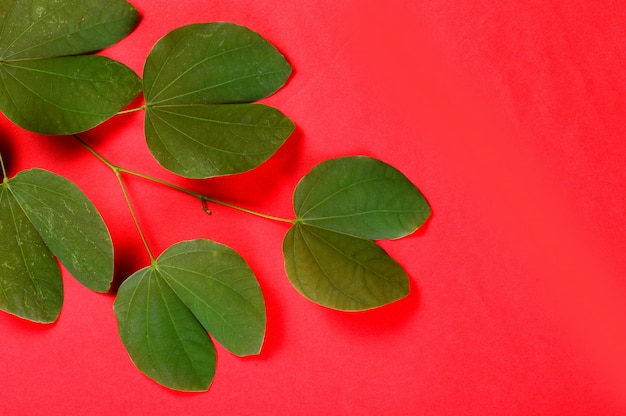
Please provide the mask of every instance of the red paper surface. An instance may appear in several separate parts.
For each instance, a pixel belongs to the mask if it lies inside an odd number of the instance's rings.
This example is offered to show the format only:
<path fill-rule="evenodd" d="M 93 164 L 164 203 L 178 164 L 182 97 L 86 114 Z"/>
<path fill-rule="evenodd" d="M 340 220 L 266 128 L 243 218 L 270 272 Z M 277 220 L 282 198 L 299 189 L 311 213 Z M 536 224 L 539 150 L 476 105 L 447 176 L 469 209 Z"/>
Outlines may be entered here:
<path fill-rule="evenodd" d="M 58 322 L 46 327 L 0 313 L 0 413 L 8 415 L 128 414 L 179 415 L 626 415 L 626 168 L 626 14 L 623 2 L 425 1 L 275 1 L 133 0 L 143 18 L 136 30 L 119 44 L 103 52 L 141 73 L 145 57 L 156 40 L 178 26 L 195 22 L 226 21 L 246 25 L 277 45 L 295 68 L 287 86 L 265 101 L 279 108 L 298 125 L 296 132 L 271 160 L 255 171 L 232 177 L 195 182 L 178 179 L 161 169 L 146 150 L 141 113 L 120 116 L 84 135 L 87 140 L 116 164 L 168 179 L 255 210 L 291 218 L 291 194 L 297 181 L 316 164 L 331 157 L 360 154 L 376 157 L 400 169 L 423 191 L 433 208 L 433 216 L 419 232 L 401 240 L 381 243 L 411 275 L 411 295 L 393 305 L 363 313 L 340 313 L 309 303 L 291 287 L 284 272 L 281 245 L 287 227 L 213 205 L 210 218 L 194 199 L 132 177 L 126 182 L 151 248 L 158 253 L 178 240 L 205 237 L 227 244 L 243 255 L 256 273 L 266 298 L 268 322 L 265 344 L 259 357 L 237 358 L 218 346 L 218 369 L 210 392 L 199 394 L 176 393 L 154 383 L 135 369 L 120 341 L 112 309 L 113 295 L 93 294 L 64 273 L 65 305 Z M 116 250 L 116 282 L 149 263 L 113 174 L 70 138 L 41 137 L 16 128 L 2 116 L 0 123 L 0 149 L 11 176 L 25 168 L 42 167 L 72 179 L 96 203 L 111 230 Z"/>

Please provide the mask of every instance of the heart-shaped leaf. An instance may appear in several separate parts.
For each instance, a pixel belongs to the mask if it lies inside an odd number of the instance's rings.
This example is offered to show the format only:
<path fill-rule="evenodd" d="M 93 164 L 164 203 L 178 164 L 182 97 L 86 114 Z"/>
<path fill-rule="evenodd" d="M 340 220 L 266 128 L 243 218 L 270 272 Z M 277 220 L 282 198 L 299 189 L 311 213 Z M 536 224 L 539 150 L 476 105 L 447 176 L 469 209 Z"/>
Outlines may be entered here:
<path fill-rule="evenodd" d="M 365 310 L 378 307 L 400 299 L 409 294 L 409 280 L 402 267 L 374 242 L 340 233 L 311 226 L 302 223 L 298 223 L 289 230 L 284 240 L 283 249 L 287 274 L 291 282 L 302 295 L 319 304 L 332 308 L 347 311 Z"/>
<path fill-rule="evenodd" d="M 15 123 L 25 129 L 44 134 L 73 134 L 89 129 L 111 117 L 130 102 L 141 90 L 141 82 L 135 73 L 123 64 L 101 56 L 73 56 L 99 50 L 116 42 L 128 34 L 136 24 L 138 15 L 136 9 L 124 0 L 109 0 L 104 4 L 87 0 L 6 0 L 0 6 L 0 110 Z"/>
<path fill-rule="evenodd" d="M 401 238 L 413 232 L 426 221 L 431 211 L 427 202 L 419 190 L 400 172 L 384 162 L 364 156 L 352 156 L 329 160 L 319 164 L 299 182 L 295 190 L 293 201 L 297 218 L 308 224 L 372 240 Z"/>
<path fill-rule="evenodd" d="M 230 248 L 207 240 L 193 240 L 177 243 L 169 248 L 150 266 L 135 273 L 121 285 L 114 306 L 121 338 L 136 366 L 147 375 L 159 383 L 173 389 L 189 391 L 202 391 L 207 389 L 211 383 L 215 369 L 215 350 L 207 331 L 228 350 L 237 355 L 258 354 L 264 338 L 266 317 L 263 296 L 256 278 L 244 260 Z"/>
<path fill-rule="evenodd" d="M 200 178 L 232 174 L 251 170 L 269 158 L 280 147 L 295 128 L 294 124 L 278 110 L 262 104 L 247 104 L 271 95 L 285 83 L 291 72 L 291 67 L 277 49 L 255 32 L 235 24 L 219 22 L 189 25 L 174 30 L 158 41 L 147 58 L 143 75 L 146 104 L 146 137 L 148 146 L 158 162 L 166 168 L 182 176 Z"/>
<path fill-rule="evenodd" d="M 109 233 L 101 217 L 93 205 L 77 186 L 68 180 L 50 172 L 38 169 L 21 172 L 12 179 L 5 179 L 0 187 L 0 234 L 2 241 L 0 252 L 0 308 L 23 318 L 39 322 L 52 322 L 57 319 L 63 302 L 63 289 L 60 271 L 53 255 L 61 261 L 75 278 L 90 289 L 101 292 L 107 292 L 113 276 L 113 249 Z"/>
<path fill-rule="evenodd" d="M 408 278 L 403 268 L 372 240 L 400 238 L 413 232 L 426 221 L 431 212 L 428 204 L 418 189 L 398 170 L 378 160 L 361 156 L 352 156 L 325 161 L 314 168 L 297 184 L 293 200 L 297 220 L 286 236 L 283 245 L 286 271 L 291 282 L 304 296 L 321 305 L 342 310 L 362 310 L 378 307 L 405 297 L 409 292 Z"/>

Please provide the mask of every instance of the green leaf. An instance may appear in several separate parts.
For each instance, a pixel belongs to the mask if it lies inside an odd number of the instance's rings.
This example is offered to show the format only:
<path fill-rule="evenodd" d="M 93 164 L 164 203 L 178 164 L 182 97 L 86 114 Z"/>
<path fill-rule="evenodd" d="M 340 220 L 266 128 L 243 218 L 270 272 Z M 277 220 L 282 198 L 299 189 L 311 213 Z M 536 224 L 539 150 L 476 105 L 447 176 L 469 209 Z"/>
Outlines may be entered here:
<path fill-rule="evenodd" d="M 321 305 L 344 311 L 357 311 L 375 308 L 401 299 L 409 294 L 409 283 L 407 275 L 400 265 L 391 258 L 385 251 L 372 241 L 300 223 L 296 223 L 289 231 L 284 239 L 283 248 L 286 271 L 291 282 L 303 296 Z"/>
<path fill-rule="evenodd" d="M 278 110 L 264 105 L 246 104 L 268 96 L 284 85 L 291 72 L 291 67 L 277 49 L 255 32 L 234 23 L 213 23 L 189 25 L 174 30 L 158 41 L 146 60 L 143 77 L 146 103 L 145 133 L 149 148 L 159 163 L 166 168 L 182 176 L 200 178 L 232 174 L 251 170 L 269 158 L 284 142 L 294 129 L 293 123 Z"/>
<path fill-rule="evenodd" d="M 241 356 L 259 354 L 264 338 L 266 321 L 264 299 L 259 285 L 252 271 L 241 256 L 226 246 L 207 240 L 193 240 L 172 246 L 160 256 L 157 263 L 159 272 L 185 304 L 189 307 L 203 326 L 219 342 L 231 352 Z"/>
<path fill-rule="evenodd" d="M 418 189 L 398 170 L 378 160 L 361 156 L 353 156 L 330 160 L 319 164 L 300 181 L 294 193 L 293 203 L 297 218 L 307 224 L 371 240 L 400 238 L 413 232 L 426 221 L 431 212 L 429 205 Z"/>
<path fill-rule="evenodd" d="M 316 166 L 297 184 L 293 200 L 297 220 L 285 237 L 283 247 L 286 271 L 291 282 L 304 296 L 319 304 L 341 310 L 363 310 L 381 306 L 405 297 L 409 292 L 409 283 L 407 275 L 400 265 L 372 240 L 400 238 L 413 232 L 426 221 L 431 211 L 427 202 L 418 189 L 398 170 L 378 160 L 361 156 L 352 156 L 325 161 Z"/>
<path fill-rule="evenodd" d="M 101 56 L 73 56 L 99 50 L 120 40 L 135 27 L 138 17 L 137 9 L 124 0 L 93 1 L 89 0 L 6 0 L 0 3 L 0 110 L 14 123 L 27 130 L 43 134 L 57 135 L 78 133 L 92 128 L 111 117 L 128 104 L 141 90 L 141 82 L 135 73 L 123 64 Z"/>
<path fill-rule="evenodd" d="M 25 129 L 39 133 L 55 135 L 76 133 L 90 129 L 111 117 L 130 102 L 141 90 L 141 82 L 135 73 L 123 64 L 102 56 L 76 56 L 22 61 L 0 62 L 0 108 L 11 121 Z"/>
<path fill-rule="evenodd" d="M 188 391 L 205 391 L 212 382 L 216 365 L 216 353 L 211 339 L 193 315 L 154 268 L 144 268 L 131 276 L 121 285 L 114 304 L 115 312 L 118 322 L 120 336 L 132 360 L 139 370 L 160 384 L 173 389 Z"/>
<path fill-rule="evenodd" d="M 283 86 L 291 72 L 291 67 L 281 54 L 268 42 L 258 34 L 242 26 L 223 22 L 187 25 L 174 30 L 158 41 L 147 58 L 143 72 L 145 98 L 148 105 L 171 105 L 245 103 L 252 102 L 270 95 Z"/>
<path fill-rule="evenodd" d="M 255 276 L 242 258 L 230 248 L 207 240 L 193 240 L 177 243 L 169 248 L 150 266 L 135 273 L 121 285 L 114 306 L 121 338 L 133 361 L 140 370 L 159 383 L 174 389 L 189 391 L 199 391 L 208 389 L 215 370 L 215 353 L 208 332 L 231 352 L 240 356 L 259 353 L 264 337 L 266 320 L 263 296 Z"/>
<path fill-rule="evenodd" d="M 25 319 L 37 322 L 46 323 L 54 322 L 57 318 L 62 307 L 63 299 L 63 286 L 61 274 L 57 263 L 52 254 L 12 193 L 6 183 L 0 185 L 0 309 Z"/>
<path fill-rule="evenodd" d="M 271 107 L 259 104 L 234 104 L 222 105 L 155 106 L 149 109 L 146 116 L 146 136 L 148 145 L 154 156 L 163 167 L 180 175 L 193 178 L 204 178 L 224 175 L 251 170 L 272 156 L 293 131 L 295 126 L 290 120 L 277 110 Z"/>
<path fill-rule="evenodd" d="M 41 169 L 33 169 L 21 172 L 8 182 L 8 187 L 17 202 L 50 250 L 77 280 L 87 287 L 98 292 L 108 292 L 113 276 L 113 246 L 108 230 L 96 208 L 83 192 L 72 182 L 60 176 Z"/>
<path fill-rule="evenodd" d="M 75 55 L 96 51 L 111 45 L 125 37 L 136 25 L 138 18 L 137 10 L 125 0 L 107 0 L 103 1 L 83 0 L 3 0 L 0 4 L 0 61 L 17 60 Z"/>

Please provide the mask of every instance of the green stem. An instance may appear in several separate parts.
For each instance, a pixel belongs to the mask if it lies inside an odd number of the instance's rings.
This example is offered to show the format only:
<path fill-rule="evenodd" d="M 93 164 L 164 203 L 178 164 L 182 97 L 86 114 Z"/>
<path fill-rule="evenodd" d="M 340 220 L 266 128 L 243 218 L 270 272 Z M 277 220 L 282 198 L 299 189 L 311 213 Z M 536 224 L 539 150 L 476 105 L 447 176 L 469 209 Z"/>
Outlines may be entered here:
<path fill-rule="evenodd" d="M 3 177 L 3 183 L 7 182 L 8 181 L 8 177 L 3 161 L 1 153 L 0 156 L 0 165 Z"/>
<path fill-rule="evenodd" d="M 150 249 L 144 234 L 141 228 L 134 210 L 131 203 L 128 193 L 122 179 L 120 169 L 115 168 L 117 169 L 113 169 L 122 190 L 125 199 L 133 220 L 146 250 L 151 259 L 151 263 L 154 264 L 156 260 Z"/>
<path fill-rule="evenodd" d="M 194 197 L 200 200 L 205 211 L 210 214 L 210 211 L 206 208 L 205 203 L 208 202 L 223 206 L 262 218 L 280 222 L 286 222 L 292 224 L 295 222 L 294 220 L 273 216 L 251 210 L 232 204 L 219 200 L 210 197 L 190 190 L 175 184 L 157 178 L 115 165 L 106 159 L 76 135 L 73 136 L 88 150 L 102 162 L 114 171 L 117 172 L 121 172 L 141 178 L 170 188 Z"/>
<path fill-rule="evenodd" d="M 145 109 L 147 107 L 144 105 L 139 107 L 120 111 L 116 114 L 119 115 L 126 114 L 135 112 L 140 111 Z"/>
<path fill-rule="evenodd" d="M 261 213 L 238 206 L 205 196 L 200 196 L 201 200 L 213 203 L 243 212 L 249 214 L 262 218 L 271 220 L 279 222 L 284 222 L 292 224 L 296 221 L 284 218 Z"/>

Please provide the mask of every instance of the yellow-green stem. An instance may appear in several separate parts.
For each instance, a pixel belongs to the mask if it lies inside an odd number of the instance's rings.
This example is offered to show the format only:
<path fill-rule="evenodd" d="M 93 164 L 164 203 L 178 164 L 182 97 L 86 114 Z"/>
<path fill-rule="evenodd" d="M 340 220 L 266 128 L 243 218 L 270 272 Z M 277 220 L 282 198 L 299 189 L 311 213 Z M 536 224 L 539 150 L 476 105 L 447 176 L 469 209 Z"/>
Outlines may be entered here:
<path fill-rule="evenodd" d="M 194 197 L 200 200 L 204 209 L 207 213 L 211 212 L 205 207 L 205 202 L 208 202 L 223 206 L 262 218 L 280 222 L 285 222 L 293 224 L 295 220 L 288 219 L 265 214 L 251 210 L 232 204 L 219 200 L 210 197 L 193 191 L 175 184 L 144 174 L 118 166 L 110 162 L 87 144 L 79 136 L 75 135 L 73 136 L 88 150 L 102 162 L 114 171 L 124 173 L 138 177 L 148 181 L 154 182 Z"/>

